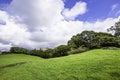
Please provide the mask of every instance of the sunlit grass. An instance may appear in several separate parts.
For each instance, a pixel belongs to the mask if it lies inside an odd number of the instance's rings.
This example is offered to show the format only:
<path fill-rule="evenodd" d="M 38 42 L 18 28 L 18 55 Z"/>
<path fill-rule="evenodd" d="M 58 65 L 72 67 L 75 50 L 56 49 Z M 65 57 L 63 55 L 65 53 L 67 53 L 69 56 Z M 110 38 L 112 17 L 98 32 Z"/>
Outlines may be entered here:
<path fill-rule="evenodd" d="M 44 59 L 39 57 L 27 55 L 21 54 L 16 54 L 0 55 L 0 67 L 3 66 L 10 65 L 8 64 L 13 64 L 21 62 L 27 62 L 24 64 L 20 64 L 10 67 L 8 67 L 0 68 L 0 80 L 120 80 L 120 50 L 103 50 L 99 49 L 97 50 L 93 50 L 89 51 L 79 54 L 70 55 L 65 57 L 54 58 L 48 59 Z"/>

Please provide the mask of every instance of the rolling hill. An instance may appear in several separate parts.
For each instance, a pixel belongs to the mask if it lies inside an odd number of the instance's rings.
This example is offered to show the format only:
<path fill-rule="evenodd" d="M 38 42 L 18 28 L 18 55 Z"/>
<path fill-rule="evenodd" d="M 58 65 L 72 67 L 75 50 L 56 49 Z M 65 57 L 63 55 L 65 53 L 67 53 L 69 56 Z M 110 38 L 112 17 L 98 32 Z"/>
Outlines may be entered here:
<path fill-rule="evenodd" d="M 0 80 L 120 80 L 120 50 L 107 50 L 97 49 L 95 50 L 91 50 L 80 54 L 76 54 L 63 57 L 47 59 L 44 59 L 39 57 L 22 54 L 14 54 L 0 55 Z"/>

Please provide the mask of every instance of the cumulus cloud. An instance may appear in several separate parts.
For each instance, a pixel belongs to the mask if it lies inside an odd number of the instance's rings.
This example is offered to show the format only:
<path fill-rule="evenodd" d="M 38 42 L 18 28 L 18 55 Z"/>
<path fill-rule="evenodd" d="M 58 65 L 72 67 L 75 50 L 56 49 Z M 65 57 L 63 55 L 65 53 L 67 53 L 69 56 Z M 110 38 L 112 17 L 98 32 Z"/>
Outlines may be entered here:
<path fill-rule="evenodd" d="M 22 44 L 27 43 L 25 42 L 29 39 L 29 35 L 30 35 L 28 31 L 27 33 L 27 27 L 26 29 L 25 24 L 21 24 L 17 23 L 16 22 L 14 19 L 14 17 L 9 15 L 8 13 L 4 11 L 0 11 L 0 20 L 2 20 L 7 24 L 1 24 L 0 27 L 0 43 L 8 42 L 6 43 L 10 44 L 8 43 L 13 43 L 13 45 L 19 45 L 20 46 Z"/>
<path fill-rule="evenodd" d="M 30 0 L 13 0 L 13 1 L 8 8 L 9 13 L 11 13 L 11 14 L 19 16 L 21 19 L 22 17 L 22 21 L 20 18 L 20 22 L 22 22 L 28 25 L 29 29 L 32 31 L 36 30 L 36 29 L 38 30 L 41 26 L 41 28 L 44 27 L 42 28 L 49 26 L 49 27 L 53 25 L 54 24 L 55 24 L 63 19 L 63 16 L 61 15 L 61 11 L 64 7 L 64 4 L 62 0 L 37 0 L 34 1 Z M 20 6 L 23 5 L 25 6 Z"/>
<path fill-rule="evenodd" d="M 0 43 L 0 50 L 3 51 L 9 51 L 9 50 L 11 46 L 11 44 L 4 44 Z"/>
<path fill-rule="evenodd" d="M 83 2 L 79 1 L 81 2 L 77 2 L 71 9 L 66 8 L 63 10 L 63 14 L 66 19 L 70 20 L 74 20 L 78 15 L 82 15 L 82 14 L 86 13 L 87 9 L 87 3 Z"/>
<path fill-rule="evenodd" d="M 72 36 L 77 34 L 84 30 L 90 30 L 101 31 L 105 32 L 107 28 L 108 28 L 114 24 L 118 19 L 119 18 L 108 18 L 104 20 L 98 20 L 95 22 L 87 22 L 71 20 L 70 21 L 66 21 L 65 17 L 74 18 L 78 15 L 83 15 L 81 14 L 85 13 L 86 8 L 81 9 L 82 6 L 86 7 L 84 6 L 88 5 L 84 2 L 79 2 L 75 4 L 71 10 L 69 10 L 69 12 L 65 14 L 67 16 L 63 16 L 63 14 L 61 14 L 63 10 L 66 10 L 66 8 L 64 8 L 64 4 L 63 0 L 34 0 L 36 1 L 28 0 L 13 0 L 11 4 L 9 6 L 6 13 L 6 11 L 0 11 L 0 18 L 1 22 L 5 22 L 6 23 L 5 25 L 1 24 L 0 25 L 0 49 L 6 48 L 9 49 L 9 47 L 14 46 L 18 46 L 28 48 L 35 48 L 55 47 L 61 44 L 66 44 L 67 42 Z M 73 15 L 72 13 L 73 11 Z"/>

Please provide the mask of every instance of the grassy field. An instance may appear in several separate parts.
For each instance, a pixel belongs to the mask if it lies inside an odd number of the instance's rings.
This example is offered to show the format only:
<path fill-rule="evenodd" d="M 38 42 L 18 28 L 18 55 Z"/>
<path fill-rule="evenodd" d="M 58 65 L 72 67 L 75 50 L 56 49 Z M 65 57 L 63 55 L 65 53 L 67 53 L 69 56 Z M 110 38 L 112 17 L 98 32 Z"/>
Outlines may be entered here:
<path fill-rule="evenodd" d="M 16 54 L 0 55 L 0 80 L 120 80 L 120 50 L 105 50 L 100 49 L 96 50 L 93 50 L 89 51 L 79 54 L 71 55 L 64 57 L 55 58 L 47 59 L 43 59 L 39 57 L 27 55 L 21 54 Z"/>

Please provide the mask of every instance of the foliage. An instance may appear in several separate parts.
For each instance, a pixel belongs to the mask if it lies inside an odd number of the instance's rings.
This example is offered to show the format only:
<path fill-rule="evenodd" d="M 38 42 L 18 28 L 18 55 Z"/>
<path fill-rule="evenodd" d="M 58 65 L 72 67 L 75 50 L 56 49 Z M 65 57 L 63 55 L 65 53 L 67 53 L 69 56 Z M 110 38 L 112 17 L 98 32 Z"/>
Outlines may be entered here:
<path fill-rule="evenodd" d="M 90 50 L 89 49 L 85 47 L 80 47 L 76 49 L 72 49 L 67 53 L 71 54 L 75 54 L 83 52 Z"/>
<path fill-rule="evenodd" d="M 53 57 L 53 49 L 48 49 L 44 51 L 43 58 L 49 58 Z"/>
<path fill-rule="evenodd" d="M 112 27 L 108 29 L 108 32 L 112 31 L 112 34 L 115 34 L 113 35 L 120 39 L 120 20 L 117 22 L 116 22 L 114 26 L 110 26 Z"/>
<path fill-rule="evenodd" d="M 80 36 L 79 38 L 80 34 L 75 35 L 77 36 L 74 35 L 71 39 L 71 40 L 68 41 L 68 46 L 75 49 L 76 48 L 78 48 L 82 43 L 81 44 L 81 40 Z"/>
<path fill-rule="evenodd" d="M 28 52 L 28 50 L 24 48 L 18 47 L 11 47 L 10 51 L 11 53 L 15 53 L 22 54 L 20 53 L 24 54 L 27 54 Z"/>
<path fill-rule="evenodd" d="M 30 49 L 29 54 L 32 55 L 43 57 L 43 50 L 42 49 L 38 50 L 34 49 L 35 50 L 31 50 Z"/>
<path fill-rule="evenodd" d="M 70 48 L 77 48 L 83 46 L 88 48 L 92 48 L 96 45 L 94 39 L 96 37 L 96 33 L 93 31 L 84 31 L 80 34 L 76 34 L 78 35 L 72 37 L 71 40 L 68 41 L 68 46 L 72 47 Z M 76 47 L 74 47 L 74 46 L 75 46 Z"/>
<path fill-rule="evenodd" d="M 1 51 L 0 54 L 10 54 L 10 52 L 6 51 Z"/>
<path fill-rule="evenodd" d="M 81 46 L 89 48 L 89 49 L 98 48 L 109 46 L 113 46 L 118 47 L 120 46 L 119 44 L 119 40 L 115 37 L 112 35 L 108 33 L 99 32 L 89 31 L 84 31 L 80 34 L 78 34 L 72 37 L 71 40 L 68 41 L 68 46 L 69 46 L 74 49 L 77 48 L 81 47 Z"/>
<path fill-rule="evenodd" d="M 103 47 L 103 49 L 108 50 L 119 50 L 120 48 L 116 47 Z"/>
<path fill-rule="evenodd" d="M 28 50 L 24 48 L 16 47 L 11 47 L 10 52 L 11 53 L 25 54 L 27 54 L 37 56 L 44 58 L 49 58 L 63 56 L 67 56 L 68 55 L 68 51 L 71 49 L 67 46 L 65 45 L 61 45 L 59 46 L 54 49 L 50 49 L 44 50 L 40 49 L 38 50 L 34 49 L 32 50 Z"/>
<path fill-rule="evenodd" d="M 101 47 L 105 47 L 110 46 L 119 47 L 118 39 L 112 35 L 108 33 L 99 32 L 99 34 L 98 32 L 96 38 L 97 44 Z"/>
<path fill-rule="evenodd" d="M 65 45 L 61 45 L 57 47 L 56 47 L 53 52 L 53 56 L 55 57 L 64 56 L 68 55 L 68 51 L 71 49 L 67 46 Z"/>

